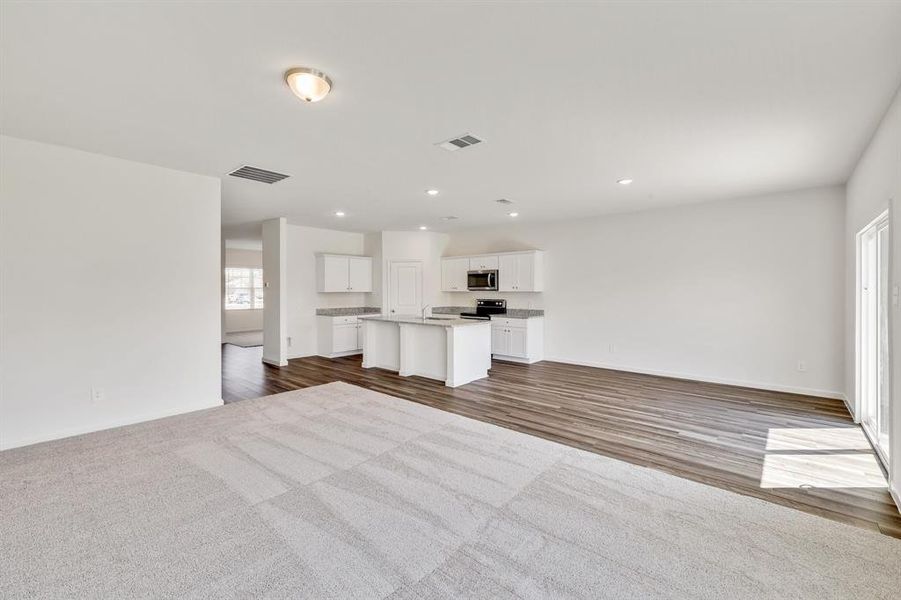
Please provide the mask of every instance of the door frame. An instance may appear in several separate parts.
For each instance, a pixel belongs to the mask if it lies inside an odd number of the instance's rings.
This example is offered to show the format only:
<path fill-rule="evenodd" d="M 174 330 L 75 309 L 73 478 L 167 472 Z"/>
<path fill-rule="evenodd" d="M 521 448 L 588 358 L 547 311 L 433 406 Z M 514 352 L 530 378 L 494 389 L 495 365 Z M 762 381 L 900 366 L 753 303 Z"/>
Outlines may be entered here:
<path fill-rule="evenodd" d="M 387 291 L 385 295 L 386 302 L 386 314 L 390 316 L 392 314 L 392 308 L 394 300 L 394 291 L 392 279 L 393 265 L 403 263 L 416 263 L 419 267 L 419 279 L 418 283 L 419 287 L 420 305 L 425 301 L 423 293 L 424 264 L 422 260 L 412 259 L 389 259 L 387 262 L 387 268 L 384 280 L 385 280 Z"/>
<path fill-rule="evenodd" d="M 892 238 L 890 209 L 886 209 L 859 230 L 855 236 L 855 268 L 856 272 L 855 285 L 855 376 L 854 421 L 859 424 L 878 458 L 885 468 L 888 469 L 891 446 L 897 442 L 889 432 L 889 448 L 883 448 L 873 436 L 866 425 L 864 412 L 865 408 L 864 353 L 864 313 L 863 283 L 864 279 L 863 268 L 863 246 L 866 235 L 884 222 L 888 229 L 889 241 L 889 250 L 886 262 L 889 278 L 888 289 L 881 291 L 887 295 L 886 302 L 890 307 L 891 269 L 891 254 Z M 888 355 L 887 388 L 889 395 L 889 429 L 893 418 L 893 409 L 891 400 L 892 388 L 891 360 L 892 355 L 891 338 L 892 324 L 891 309 L 886 313 L 888 338 Z"/>

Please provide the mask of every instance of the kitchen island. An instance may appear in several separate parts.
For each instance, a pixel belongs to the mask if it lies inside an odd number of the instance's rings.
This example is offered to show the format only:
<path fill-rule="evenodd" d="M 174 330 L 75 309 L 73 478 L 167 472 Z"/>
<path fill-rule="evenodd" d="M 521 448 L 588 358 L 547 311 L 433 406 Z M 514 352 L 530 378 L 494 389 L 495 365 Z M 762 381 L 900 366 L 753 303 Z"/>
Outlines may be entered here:
<path fill-rule="evenodd" d="M 491 327 L 489 321 L 471 320 L 445 316 L 424 318 L 380 315 L 360 317 L 364 329 L 363 342 L 363 368 L 380 368 L 397 372 L 402 376 L 416 375 L 442 381 L 449 387 L 455 387 L 487 377 L 491 364 Z"/>

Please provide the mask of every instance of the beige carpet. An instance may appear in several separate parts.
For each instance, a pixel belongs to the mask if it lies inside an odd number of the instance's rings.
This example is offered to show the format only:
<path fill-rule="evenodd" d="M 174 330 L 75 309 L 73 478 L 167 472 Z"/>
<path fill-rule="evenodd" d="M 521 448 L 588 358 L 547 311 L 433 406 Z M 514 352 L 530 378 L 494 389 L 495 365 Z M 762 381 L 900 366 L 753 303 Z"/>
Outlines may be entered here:
<path fill-rule="evenodd" d="M 898 540 L 341 383 L 335 383 L 137 425 L 0 453 L 0 598 L 490 598 L 898 598 L 901 591 L 901 544 Z"/>
<path fill-rule="evenodd" d="M 242 347 L 255 347 L 262 346 L 264 343 L 263 331 L 251 331 L 227 333 L 225 336 L 225 342 L 234 345 Z"/>

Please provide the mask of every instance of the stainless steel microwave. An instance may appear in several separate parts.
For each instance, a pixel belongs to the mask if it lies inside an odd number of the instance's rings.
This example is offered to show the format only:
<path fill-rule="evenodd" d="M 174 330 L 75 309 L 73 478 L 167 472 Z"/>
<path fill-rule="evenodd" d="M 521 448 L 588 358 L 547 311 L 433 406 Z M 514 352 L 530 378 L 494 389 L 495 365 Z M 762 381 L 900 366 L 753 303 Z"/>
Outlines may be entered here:
<path fill-rule="evenodd" d="M 498 270 L 480 270 L 478 271 L 468 271 L 467 276 L 467 288 L 471 291 L 498 291 Z"/>

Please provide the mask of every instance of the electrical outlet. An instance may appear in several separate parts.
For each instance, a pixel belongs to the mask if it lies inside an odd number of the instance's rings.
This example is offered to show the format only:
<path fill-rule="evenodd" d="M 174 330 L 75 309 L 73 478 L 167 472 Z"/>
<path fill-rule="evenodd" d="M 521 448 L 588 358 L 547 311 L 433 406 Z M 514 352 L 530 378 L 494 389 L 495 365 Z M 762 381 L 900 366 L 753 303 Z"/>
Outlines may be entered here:
<path fill-rule="evenodd" d="M 608 352 L 611 353 L 615 353 L 616 349 L 615 350 L 615 345 L 614 343 L 610 343 L 608 346 Z"/>
<path fill-rule="evenodd" d="M 105 398 L 105 389 L 97 387 L 91 387 L 91 396 L 93 404 L 100 404 L 104 402 Z"/>
<path fill-rule="evenodd" d="M 289 336 L 287 338 L 287 346 L 290 347 L 292 346 L 292 338 L 293 337 Z"/>
<path fill-rule="evenodd" d="M 802 360 L 797 362 L 797 371 L 800 372 L 806 372 L 807 370 L 807 366 L 805 361 Z"/>

